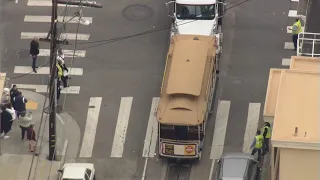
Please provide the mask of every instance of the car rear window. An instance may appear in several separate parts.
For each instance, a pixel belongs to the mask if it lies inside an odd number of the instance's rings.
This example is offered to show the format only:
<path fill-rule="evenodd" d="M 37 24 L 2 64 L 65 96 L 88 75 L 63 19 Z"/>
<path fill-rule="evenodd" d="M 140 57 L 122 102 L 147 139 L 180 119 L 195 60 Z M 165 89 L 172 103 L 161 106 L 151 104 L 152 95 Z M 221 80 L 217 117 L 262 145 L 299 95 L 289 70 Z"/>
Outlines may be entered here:
<path fill-rule="evenodd" d="M 222 172 L 223 177 L 232 177 L 243 178 L 246 172 L 248 161 L 247 159 L 224 159 L 223 163 Z"/>

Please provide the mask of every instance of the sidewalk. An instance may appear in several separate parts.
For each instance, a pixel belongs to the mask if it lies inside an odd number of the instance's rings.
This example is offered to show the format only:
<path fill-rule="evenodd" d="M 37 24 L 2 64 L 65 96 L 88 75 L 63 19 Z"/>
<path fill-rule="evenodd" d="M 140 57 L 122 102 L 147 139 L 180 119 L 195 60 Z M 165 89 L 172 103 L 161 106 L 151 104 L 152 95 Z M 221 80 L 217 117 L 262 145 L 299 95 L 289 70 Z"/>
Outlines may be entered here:
<path fill-rule="evenodd" d="M 56 153 L 60 161 L 50 161 L 46 159 L 49 153 L 49 115 L 45 113 L 43 115 L 43 120 L 40 125 L 42 111 L 45 99 L 45 96 L 35 92 L 19 89 L 28 100 L 27 107 L 28 111 L 31 111 L 33 116 L 33 123 L 35 123 L 35 127 L 36 135 L 39 135 L 37 147 L 37 151 L 39 154 L 39 158 L 35 156 L 30 180 L 56 180 L 57 178 L 57 170 L 61 168 L 64 162 L 75 162 L 77 157 L 80 140 L 80 128 L 73 118 L 66 112 L 62 112 L 61 114 L 57 114 L 56 129 Z M 21 141 L 21 131 L 17 121 L 12 124 L 12 130 L 7 134 L 11 137 L 7 139 L 0 139 L 1 144 L 0 149 L 1 154 L 0 159 L 0 169 L 1 179 L 10 180 L 27 180 L 32 160 L 32 156 L 28 151 L 28 141 Z M 35 174 L 35 169 L 37 169 Z M 50 178 L 48 179 L 48 174 Z"/>

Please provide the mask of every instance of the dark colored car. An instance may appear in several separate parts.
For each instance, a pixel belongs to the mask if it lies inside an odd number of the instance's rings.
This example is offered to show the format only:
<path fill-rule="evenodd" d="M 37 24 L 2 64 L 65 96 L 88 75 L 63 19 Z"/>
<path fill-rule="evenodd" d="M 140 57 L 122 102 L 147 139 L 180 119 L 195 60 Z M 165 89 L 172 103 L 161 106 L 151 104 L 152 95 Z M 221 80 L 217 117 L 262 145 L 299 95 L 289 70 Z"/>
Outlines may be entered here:
<path fill-rule="evenodd" d="M 260 169 L 259 163 L 253 156 L 249 154 L 239 153 L 229 153 L 224 155 L 218 160 L 217 165 L 216 176 L 216 180 L 258 180 L 260 177 L 261 167 Z"/>

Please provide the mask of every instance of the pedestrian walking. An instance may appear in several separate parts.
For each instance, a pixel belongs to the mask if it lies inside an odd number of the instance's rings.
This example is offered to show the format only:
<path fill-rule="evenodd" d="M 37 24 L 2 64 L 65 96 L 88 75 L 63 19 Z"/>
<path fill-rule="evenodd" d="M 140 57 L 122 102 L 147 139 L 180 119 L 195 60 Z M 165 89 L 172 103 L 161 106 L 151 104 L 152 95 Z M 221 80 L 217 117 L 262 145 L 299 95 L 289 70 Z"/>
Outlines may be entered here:
<path fill-rule="evenodd" d="M 258 129 L 255 137 L 251 145 L 252 152 L 251 155 L 256 155 L 254 154 L 258 153 L 258 159 L 260 162 L 262 152 L 263 144 L 263 136 L 261 135 L 261 131 L 259 130 Z"/>
<path fill-rule="evenodd" d="M 29 152 L 36 156 L 38 156 L 38 153 L 36 153 L 36 134 L 34 130 L 34 126 L 35 125 L 31 124 L 28 129 L 27 133 L 29 141 Z"/>
<path fill-rule="evenodd" d="M 301 22 L 299 18 L 296 18 L 295 22 L 292 27 L 293 28 L 289 28 L 289 30 L 292 30 L 292 39 L 294 46 L 294 51 L 298 50 L 297 49 L 298 34 L 301 32 L 302 32 L 302 27 Z"/>
<path fill-rule="evenodd" d="M 18 123 L 21 129 L 21 140 L 24 140 L 25 136 L 25 134 L 30 126 L 32 121 L 32 113 L 30 112 L 28 113 L 24 112 L 22 113 L 21 114 L 21 115 L 18 121 Z M 29 140 L 28 136 L 27 135 L 27 140 Z"/>
<path fill-rule="evenodd" d="M 37 69 L 36 71 L 37 66 L 36 65 L 37 57 L 39 53 L 39 38 L 37 37 L 33 37 L 35 38 L 31 41 L 30 46 L 30 54 L 32 58 L 32 68 L 35 73 L 37 73 Z"/>
<path fill-rule="evenodd" d="M 14 100 L 13 102 L 14 97 L 18 96 L 18 90 L 16 85 L 14 84 L 11 89 L 10 92 L 10 98 L 13 108 L 14 106 Z"/>
<path fill-rule="evenodd" d="M 14 108 L 16 111 L 17 117 L 18 119 L 21 114 L 22 113 L 26 112 L 26 103 L 28 102 L 26 98 L 24 97 L 20 91 L 18 92 L 18 96 L 14 97 L 14 99 L 13 100 L 15 105 Z"/>
<path fill-rule="evenodd" d="M 1 132 L 0 137 L 4 137 L 2 138 L 6 139 L 10 137 L 7 135 L 10 131 L 11 130 L 11 126 L 10 122 L 12 119 L 11 114 L 7 111 L 6 110 L 6 106 L 2 105 L 1 108 L 2 112 L 1 113 L 1 126 L 0 128 Z"/>
<path fill-rule="evenodd" d="M 263 138 L 264 136 L 263 145 L 263 155 L 268 153 L 269 151 L 269 146 L 271 135 L 271 130 L 270 123 L 266 122 L 263 128 Z"/>

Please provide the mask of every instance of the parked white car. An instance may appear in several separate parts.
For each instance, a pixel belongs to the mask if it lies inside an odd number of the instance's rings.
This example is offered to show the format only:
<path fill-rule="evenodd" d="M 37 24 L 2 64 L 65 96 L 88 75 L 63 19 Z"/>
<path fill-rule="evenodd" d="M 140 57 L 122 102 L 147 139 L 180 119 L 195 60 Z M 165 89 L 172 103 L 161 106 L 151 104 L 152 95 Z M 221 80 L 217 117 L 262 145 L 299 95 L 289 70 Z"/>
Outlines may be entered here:
<path fill-rule="evenodd" d="M 61 173 L 60 178 L 60 180 L 95 180 L 95 169 L 93 164 L 89 163 L 65 163 L 63 169 L 57 171 Z"/>

